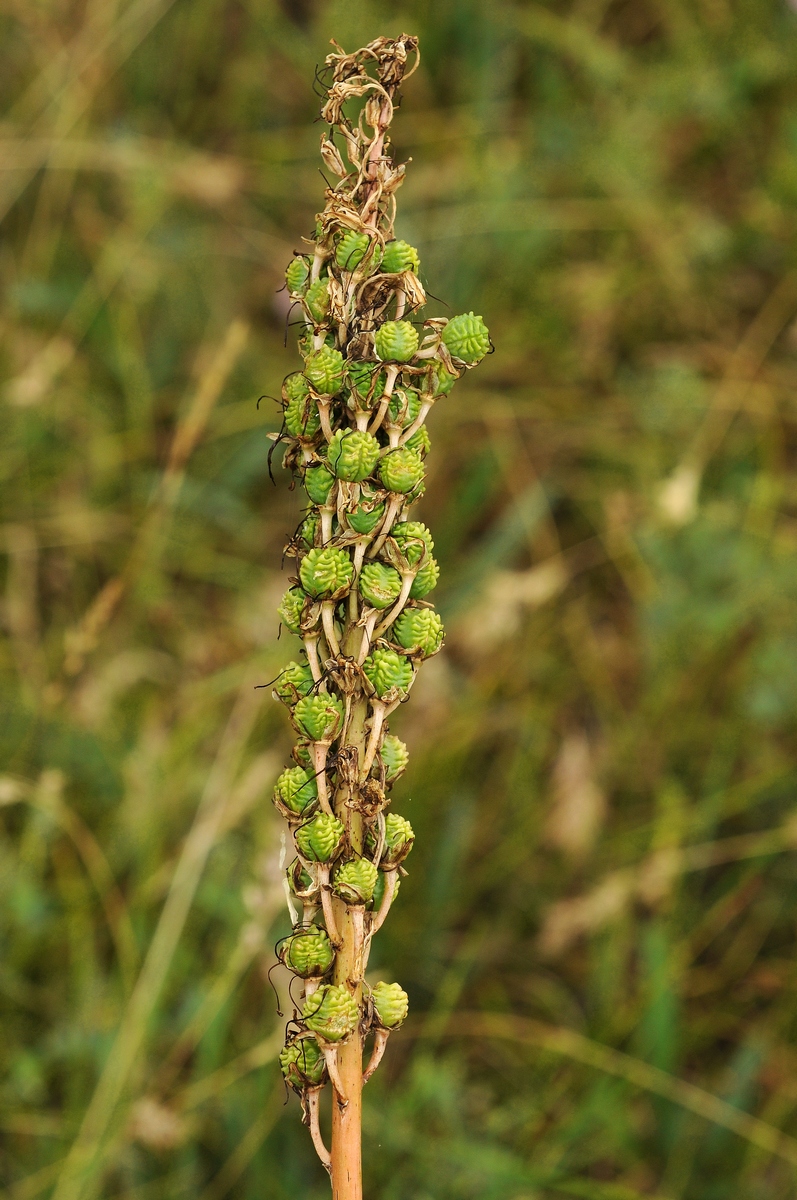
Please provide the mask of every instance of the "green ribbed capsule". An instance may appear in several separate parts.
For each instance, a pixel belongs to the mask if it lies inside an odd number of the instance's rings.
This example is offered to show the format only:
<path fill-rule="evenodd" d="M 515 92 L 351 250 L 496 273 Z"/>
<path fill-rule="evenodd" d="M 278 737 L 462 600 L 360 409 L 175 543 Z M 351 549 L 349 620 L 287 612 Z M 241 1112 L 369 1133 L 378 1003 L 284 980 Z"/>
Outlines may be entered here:
<path fill-rule="evenodd" d="M 294 400 L 302 400 L 310 394 L 310 388 L 309 381 L 302 373 L 297 371 L 290 374 L 284 379 L 282 387 L 282 394 L 287 404 Z"/>
<path fill-rule="evenodd" d="M 331 490 L 335 482 L 335 478 L 323 463 L 306 468 L 304 476 L 304 486 L 311 501 L 316 504 L 323 505 L 328 499 Z"/>
<path fill-rule="evenodd" d="M 284 410 L 284 419 L 287 430 L 295 437 L 313 439 L 321 428 L 319 412 L 315 400 L 308 393 L 304 397 L 291 399 Z"/>
<path fill-rule="evenodd" d="M 335 253 L 335 259 L 336 265 L 345 271 L 353 271 L 363 260 L 368 252 L 370 244 L 370 238 L 366 233 L 349 230 L 338 242 Z"/>
<path fill-rule="evenodd" d="M 305 739 L 301 739 L 292 749 L 291 755 L 296 763 L 304 768 L 311 769 L 313 766 L 313 759 L 311 751 L 311 742 Z"/>
<path fill-rule="evenodd" d="M 393 1030 L 399 1028 L 406 1018 L 408 1013 L 408 995 L 397 983 L 388 984 L 380 981 L 373 989 L 371 996 L 375 1016 L 379 1025 L 384 1029 Z"/>
<path fill-rule="evenodd" d="M 309 548 L 314 547 L 316 542 L 316 535 L 320 525 L 320 518 L 316 512 L 311 512 L 304 520 L 300 528 L 300 537 L 304 544 Z"/>
<path fill-rule="evenodd" d="M 285 277 L 288 290 L 291 295 L 300 295 L 305 291 L 310 272 L 310 264 L 305 256 L 295 256 L 287 267 Z"/>
<path fill-rule="evenodd" d="M 380 871 L 375 885 L 373 898 L 368 907 L 370 911 L 378 911 L 381 905 L 384 896 L 386 884 L 386 872 Z M 395 879 L 393 893 L 393 901 L 395 901 L 400 888 L 400 878 L 397 873 Z"/>
<path fill-rule="evenodd" d="M 409 608 L 402 611 L 393 626 L 393 635 L 396 641 L 408 651 L 413 650 L 418 652 L 424 657 L 428 657 L 436 653 L 440 649 L 444 635 L 444 628 L 440 617 L 433 609 L 419 608 Z"/>
<path fill-rule="evenodd" d="M 359 1018 L 359 1011 L 356 1003 L 345 987 L 331 984 L 322 984 L 306 1001 L 301 1014 L 302 1019 L 307 1028 L 328 1042 L 339 1042 L 348 1037 L 356 1028 Z"/>
<path fill-rule="evenodd" d="M 331 742 L 339 734 L 344 718 L 344 705 L 336 696 L 320 693 L 303 697 L 296 705 L 293 712 L 293 718 L 299 730 L 307 735 L 312 742 Z"/>
<path fill-rule="evenodd" d="M 351 361 L 346 364 L 346 370 L 352 390 L 356 392 L 360 400 L 366 400 L 370 395 L 372 403 L 382 395 L 384 388 L 384 374 L 379 365 L 360 361 Z M 377 372 L 381 373 L 379 378 L 374 385 L 374 377 Z"/>
<path fill-rule="evenodd" d="M 314 680 L 309 666 L 292 661 L 281 671 L 275 682 L 273 690 L 279 699 L 288 704 L 294 703 L 299 697 L 307 695 L 314 685 Z"/>
<path fill-rule="evenodd" d="M 326 1065 L 323 1053 L 315 1037 L 311 1034 L 300 1034 L 289 1041 L 284 1047 L 279 1056 L 280 1069 L 287 1084 L 300 1095 L 305 1089 L 322 1086 L 326 1079 Z"/>
<path fill-rule="evenodd" d="M 431 448 L 430 436 L 426 427 L 423 424 L 406 443 L 407 447 L 419 455 L 422 459 L 425 458 Z"/>
<path fill-rule="evenodd" d="M 380 756 L 385 768 L 385 783 L 392 783 L 401 775 L 408 765 L 409 756 L 406 744 L 393 734 L 387 734 L 383 741 Z"/>
<path fill-rule="evenodd" d="M 317 785 L 313 772 L 297 765 L 284 770 L 277 779 L 274 791 L 274 803 L 298 816 L 309 815 L 317 802 L 318 796 Z"/>
<path fill-rule="evenodd" d="M 344 842 L 344 826 L 337 818 L 321 811 L 308 822 L 297 829 L 295 833 L 295 839 L 298 850 L 305 860 L 326 863 L 333 861 L 342 850 Z"/>
<path fill-rule="evenodd" d="M 411 566 L 416 566 L 420 560 L 425 550 L 429 555 L 433 551 L 434 545 L 430 531 L 422 522 L 417 521 L 399 522 L 392 527 L 391 534 L 400 550 Z"/>
<path fill-rule="evenodd" d="M 283 941 L 279 950 L 279 956 L 284 964 L 298 976 L 305 979 L 323 977 L 330 969 L 335 959 L 335 952 L 326 930 L 316 925 L 312 925 L 298 929 Z"/>
<path fill-rule="evenodd" d="M 343 382 L 343 358 L 340 352 L 327 344 L 307 355 L 304 373 L 318 393 L 322 395 L 334 395 L 341 389 Z"/>
<path fill-rule="evenodd" d="M 319 278 L 308 287 L 304 295 L 304 300 L 309 313 L 315 323 L 319 324 L 324 321 L 329 311 L 329 284 L 327 278 Z"/>
<path fill-rule="evenodd" d="M 346 513 L 346 520 L 351 529 L 358 534 L 365 535 L 372 533 L 382 521 L 385 513 L 385 506 L 384 502 L 364 501 L 359 504 L 356 509 Z"/>
<path fill-rule="evenodd" d="M 385 820 L 385 842 L 380 865 L 381 869 L 391 869 L 401 863 L 411 851 L 415 836 L 411 825 L 408 820 L 396 813 L 388 813 Z"/>
<path fill-rule="evenodd" d="M 430 557 L 418 571 L 413 582 L 409 595 L 413 599 L 422 599 L 436 587 L 439 576 L 439 566 L 436 560 Z"/>
<path fill-rule="evenodd" d="M 482 318 L 471 313 L 457 315 L 449 321 L 443 331 L 441 339 L 452 356 L 470 365 L 479 362 L 490 350 L 489 332 Z"/>
<path fill-rule="evenodd" d="M 410 270 L 417 274 L 419 267 L 419 256 L 417 250 L 405 241 L 401 240 L 394 240 L 386 244 L 380 267 L 382 273 L 397 273 Z"/>
<path fill-rule="evenodd" d="M 374 342 L 376 353 L 382 361 L 406 362 L 410 360 L 418 349 L 419 341 L 418 331 L 409 321 L 387 321 L 376 332 Z"/>
<path fill-rule="evenodd" d="M 431 391 L 434 396 L 439 396 L 449 394 L 459 377 L 457 374 L 452 374 L 441 362 L 435 362 L 432 373 L 431 382 Z"/>
<path fill-rule="evenodd" d="M 315 599 L 321 599 L 345 593 L 350 588 L 354 572 L 353 564 L 348 554 L 343 549 L 328 547 L 313 547 L 302 560 L 299 573 L 304 590 Z"/>
<path fill-rule="evenodd" d="M 382 458 L 379 468 L 379 477 L 387 490 L 397 493 L 406 494 L 412 492 L 423 479 L 425 474 L 423 463 L 419 455 L 414 451 L 405 447 L 391 451 Z"/>
<path fill-rule="evenodd" d="M 360 858 L 345 863 L 338 868 L 333 881 L 333 888 L 336 894 L 349 905 L 367 905 L 372 901 L 379 871 L 375 865 L 368 859 Z"/>
<path fill-rule="evenodd" d="M 392 422 L 405 428 L 413 422 L 419 413 L 421 405 L 420 397 L 416 391 L 399 389 L 392 394 L 388 407 L 388 411 Z"/>
<path fill-rule="evenodd" d="M 293 633 L 300 634 L 300 626 L 304 605 L 307 598 L 305 593 L 298 587 L 292 587 L 285 592 L 277 611 L 282 623 Z"/>
<path fill-rule="evenodd" d="M 391 689 L 395 688 L 404 693 L 409 689 L 414 673 L 411 662 L 405 657 L 390 649 L 378 648 L 369 655 L 363 664 L 363 671 L 379 697 L 384 697 Z"/>
<path fill-rule="evenodd" d="M 400 594 L 402 583 L 400 574 L 394 567 L 381 563 L 370 563 L 363 567 L 359 579 L 359 591 L 366 604 L 373 608 L 382 610 L 393 604 Z"/>
<path fill-rule="evenodd" d="M 336 431 L 327 449 L 327 461 L 337 478 L 352 482 L 363 482 L 373 471 L 379 458 L 380 448 L 379 443 L 373 435 L 365 431 L 351 429 Z"/>

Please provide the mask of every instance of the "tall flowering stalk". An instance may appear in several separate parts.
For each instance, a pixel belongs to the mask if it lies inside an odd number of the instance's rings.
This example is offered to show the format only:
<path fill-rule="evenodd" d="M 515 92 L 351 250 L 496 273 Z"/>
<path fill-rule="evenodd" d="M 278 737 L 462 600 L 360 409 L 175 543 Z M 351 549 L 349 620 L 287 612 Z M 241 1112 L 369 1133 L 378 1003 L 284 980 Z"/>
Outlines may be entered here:
<path fill-rule="evenodd" d="M 298 737 L 291 765 L 278 777 L 273 801 L 289 824 L 296 855 L 286 871 L 293 930 L 279 948 L 283 963 L 303 982 L 303 994 L 281 1055 L 282 1074 L 299 1095 L 316 1150 L 331 1174 L 334 1200 L 361 1200 L 361 1092 L 383 1055 L 387 1038 L 407 1015 L 407 995 L 397 983 L 365 984 L 370 944 L 394 902 L 415 835 L 407 819 L 389 810 L 392 786 L 408 765 L 407 747 L 389 731 L 389 717 L 408 697 L 420 665 L 443 645 L 443 625 L 429 598 L 439 580 L 432 535 L 409 511 L 424 490 L 424 461 L 431 445 L 424 421 L 433 404 L 491 349 L 488 332 L 480 316 L 416 319 L 425 302 L 416 249 L 394 236 L 395 194 L 404 177 L 404 166 L 392 162 L 387 135 L 402 80 L 418 65 L 417 39 L 404 35 L 394 40 L 381 38 L 350 55 L 337 50 L 326 58 L 328 89 L 321 115 L 329 127 L 320 144 L 325 167 L 341 181 L 328 188 L 310 252 L 296 255 L 286 271 L 287 291 L 305 321 L 298 343 L 305 365 L 283 383 L 285 465 L 301 478 L 309 500 L 307 514 L 287 549 L 298 565 L 279 608 L 280 622 L 302 641 L 303 651 L 279 674 L 274 695 L 287 706 Z M 319 1093 L 328 1082 L 333 1089 L 331 1150 L 327 1151 L 319 1125 Z M 372 1034 L 374 1044 L 363 1070 L 365 1042 Z"/>

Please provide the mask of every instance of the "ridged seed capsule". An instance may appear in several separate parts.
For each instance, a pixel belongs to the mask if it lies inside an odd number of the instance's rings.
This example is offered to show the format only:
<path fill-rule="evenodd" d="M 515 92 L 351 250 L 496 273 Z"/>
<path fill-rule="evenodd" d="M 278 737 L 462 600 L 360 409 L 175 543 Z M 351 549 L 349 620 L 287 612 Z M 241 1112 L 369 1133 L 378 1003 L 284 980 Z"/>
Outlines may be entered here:
<path fill-rule="evenodd" d="M 301 696 L 307 695 L 312 689 L 314 682 L 309 666 L 290 661 L 280 673 L 275 682 L 273 692 L 285 703 L 293 703 Z"/>
<path fill-rule="evenodd" d="M 292 296 L 300 295 L 304 292 L 310 272 L 310 267 L 306 258 L 302 256 L 296 256 L 287 267 L 285 275 L 287 287 L 289 292 Z"/>
<path fill-rule="evenodd" d="M 307 468 L 304 477 L 305 488 L 310 499 L 316 504 L 325 504 L 336 479 L 322 463 Z"/>
<path fill-rule="evenodd" d="M 384 869 L 391 869 L 400 864 L 411 851 L 415 836 L 410 821 L 396 813 L 388 813 L 385 820 L 385 840 L 380 867 Z"/>
<path fill-rule="evenodd" d="M 300 634 L 300 623 L 306 599 L 306 595 L 300 588 L 292 587 L 285 592 L 277 611 L 281 621 L 292 633 Z"/>
<path fill-rule="evenodd" d="M 417 250 L 405 241 L 401 240 L 395 240 L 387 243 L 381 260 L 380 269 L 383 273 L 397 273 L 410 270 L 417 274 L 419 267 L 419 256 Z"/>
<path fill-rule="evenodd" d="M 382 361 L 408 362 L 417 351 L 419 343 L 419 333 L 409 321 L 386 321 L 376 332 L 374 342 L 376 353 Z"/>
<path fill-rule="evenodd" d="M 362 482 L 373 472 L 379 457 L 380 449 L 379 443 L 373 435 L 365 431 L 349 429 L 336 431 L 327 449 L 327 462 L 337 478 L 352 482 Z"/>
<path fill-rule="evenodd" d="M 387 490 L 404 495 L 411 492 L 424 479 L 425 471 L 421 458 L 415 451 L 405 448 L 399 448 L 388 453 L 382 458 L 379 468 L 379 477 Z"/>
<path fill-rule="evenodd" d="M 430 532 L 426 525 L 419 521 L 409 521 L 399 523 L 393 526 L 391 533 L 401 552 L 413 567 L 419 563 L 425 549 L 430 556 L 434 548 L 434 543 Z"/>
<path fill-rule="evenodd" d="M 293 1090 L 300 1093 L 307 1088 L 322 1086 L 326 1078 L 326 1062 L 320 1047 L 314 1036 L 310 1034 L 300 1034 L 289 1041 L 280 1053 L 279 1062 L 284 1079 Z"/>
<path fill-rule="evenodd" d="M 326 863 L 334 861 L 343 848 L 344 836 L 344 826 L 337 818 L 326 813 L 322 812 L 296 830 L 295 839 L 298 850 L 305 860 Z"/>
<path fill-rule="evenodd" d="M 418 415 L 421 405 L 420 397 L 416 391 L 399 389 L 395 391 L 388 405 L 388 411 L 392 421 L 405 427 L 412 423 Z"/>
<path fill-rule="evenodd" d="M 379 398 L 382 393 L 384 385 L 384 374 L 379 364 L 374 364 L 358 361 L 348 361 L 346 365 L 346 371 L 351 386 L 361 400 L 365 400 L 371 394 L 372 401 Z M 373 384 L 374 376 L 380 370 L 382 375 L 375 385 Z"/>
<path fill-rule="evenodd" d="M 361 858 L 352 860 L 343 864 L 338 868 L 333 881 L 333 889 L 337 895 L 349 905 L 367 905 L 373 898 L 374 890 L 379 872 L 376 866 L 367 859 Z"/>
<path fill-rule="evenodd" d="M 383 502 L 371 502 L 361 502 L 356 509 L 346 512 L 346 521 L 352 530 L 361 535 L 371 534 L 381 522 L 385 512 L 385 506 Z"/>
<path fill-rule="evenodd" d="M 319 432 L 321 425 L 319 412 L 315 400 L 307 393 L 304 397 L 297 397 L 290 400 L 284 411 L 285 425 L 291 436 L 312 439 Z"/>
<path fill-rule="evenodd" d="M 394 687 L 403 693 L 409 689 L 414 674 L 412 665 L 406 657 L 388 649 L 378 648 L 366 658 L 362 669 L 380 699 L 384 696 Z"/>
<path fill-rule="evenodd" d="M 305 979 L 322 977 L 329 971 L 334 961 L 335 953 L 326 930 L 317 925 L 312 925 L 299 929 L 284 940 L 279 949 L 279 956 L 284 964 L 298 976 Z"/>
<path fill-rule="evenodd" d="M 277 779 L 274 792 L 275 803 L 278 803 L 291 813 L 298 816 L 309 815 L 317 802 L 318 794 L 316 781 L 311 771 L 297 765 L 291 768 L 286 768 Z"/>
<path fill-rule="evenodd" d="M 396 569 L 388 565 L 380 563 L 369 563 L 362 569 L 359 580 L 359 590 L 363 599 L 370 607 L 382 610 L 394 603 L 400 594 L 402 583 L 400 574 Z"/>
<path fill-rule="evenodd" d="M 359 1011 L 356 1003 L 345 987 L 331 984 L 322 984 L 305 1003 L 301 1016 L 306 1027 L 320 1037 L 329 1042 L 342 1041 L 352 1033 L 356 1027 L 359 1019 Z"/>
<path fill-rule="evenodd" d="M 433 394 L 436 396 L 449 394 L 459 376 L 450 372 L 442 363 L 437 362 L 434 364 L 433 381 Z"/>
<path fill-rule="evenodd" d="M 354 568 L 349 555 L 341 549 L 327 546 L 314 548 L 308 551 L 300 566 L 300 578 L 305 591 L 311 596 L 317 599 L 327 598 L 345 592 L 350 586 L 353 579 Z"/>
<path fill-rule="evenodd" d="M 471 313 L 457 315 L 449 321 L 442 333 L 442 341 L 453 357 L 469 364 L 474 364 L 480 361 L 490 350 L 489 332 L 482 318 Z"/>
<path fill-rule="evenodd" d="M 423 460 L 431 449 L 431 441 L 428 431 L 425 426 L 421 426 L 406 443 L 406 446 L 417 453 Z"/>
<path fill-rule="evenodd" d="M 393 634 L 397 642 L 406 650 L 416 650 L 424 657 L 429 657 L 439 651 L 444 635 L 444 628 L 440 617 L 433 609 L 419 608 L 411 608 L 402 610 L 393 627 Z"/>
<path fill-rule="evenodd" d="M 385 779 L 387 783 L 392 783 L 401 775 L 408 765 L 409 755 L 406 744 L 395 735 L 387 734 L 384 739 L 380 753 L 381 759 L 385 767 Z"/>
<path fill-rule="evenodd" d="M 305 545 L 310 549 L 316 544 L 316 534 L 320 524 L 319 515 L 312 511 L 304 520 L 300 528 L 300 536 Z"/>
<path fill-rule="evenodd" d="M 380 982 L 374 986 L 371 996 L 374 1012 L 377 1022 L 382 1028 L 392 1030 L 397 1029 L 403 1023 L 407 1016 L 409 1003 L 407 993 L 396 983 L 391 984 Z"/>
<path fill-rule="evenodd" d="M 324 395 L 335 395 L 341 388 L 343 381 L 343 357 L 339 351 L 327 345 L 325 345 L 308 355 L 305 365 L 305 375 L 319 394 Z"/>
<path fill-rule="evenodd" d="M 429 558 L 426 562 L 417 572 L 409 594 L 411 599 L 422 599 L 437 586 L 439 575 L 439 567 L 437 561 L 433 558 Z"/>
<path fill-rule="evenodd" d="M 329 287 L 327 278 L 319 278 L 307 288 L 304 297 L 305 304 L 313 320 L 318 324 L 323 322 L 329 312 Z"/>
<path fill-rule="evenodd" d="M 368 906 L 369 910 L 378 911 L 383 899 L 385 892 L 387 873 L 383 871 L 379 871 L 374 890 L 373 898 Z M 400 888 L 400 879 L 397 873 L 394 881 L 392 901 L 395 901 Z"/>
<path fill-rule="evenodd" d="M 342 727 L 344 715 L 344 704 L 335 696 L 323 694 L 305 696 L 298 702 L 293 711 L 293 718 L 300 731 L 305 733 L 310 740 L 318 742 L 334 740 Z"/>
<path fill-rule="evenodd" d="M 283 382 L 282 391 L 284 399 L 288 402 L 299 399 L 303 399 L 310 394 L 310 384 L 306 377 L 300 372 L 296 371 L 288 375 Z"/>
<path fill-rule="evenodd" d="M 335 255 L 336 265 L 345 271 L 352 271 L 364 260 L 370 245 L 370 237 L 365 233 L 351 230 L 344 235 L 337 244 Z"/>

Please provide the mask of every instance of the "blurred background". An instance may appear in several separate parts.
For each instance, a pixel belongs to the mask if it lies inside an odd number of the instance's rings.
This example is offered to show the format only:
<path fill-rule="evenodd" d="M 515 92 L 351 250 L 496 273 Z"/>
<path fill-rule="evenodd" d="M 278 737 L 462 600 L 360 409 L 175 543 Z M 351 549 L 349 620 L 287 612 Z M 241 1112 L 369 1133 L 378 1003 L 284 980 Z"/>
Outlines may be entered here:
<path fill-rule="evenodd" d="M 407 879 L 371 963 L 410 991 L 412 1017 L 365 1096 L 368 1200 L 637 1200 L 789 1200 L 797 1195 L 797 873 L 797 484 L 797 12 L 783 0 L 399 0 L 1 0 L 0 183 L 2 314 L 2 687 L 0 691 L 0 1181 L 9 1200 L 256 1200 L 324 1200 L 329 1187 L 274 1062 L 284 1026 L 266 976 L 286 924 L 270 788 L 292 745 L 285 713 L 262 689 L 294 649 L 277 638 L 283 547 L 302 505 L 276 455 L 272 485 L 267 462 L 282 377 L 300 363 L 279 291 L 283 270 L 323 203 L 314 73 L 334 37 L 349 50 L 380 34 L 417 33 L 423 54 L 394 126 L 396 153 L 412 160 L 399 200 L 398 233 L 419 248 L 432 315 L 473 309 L 487 319 L 498 350 L 432 412 L 429 487 L 418 514 L 432 526 L 443 576 L 436 595 L 449 635 L 393 727 L 411 746 L 411 765 L 393 800 L 418 833 Z M 272 973 L 288 1015 L 287 974 Z"/>

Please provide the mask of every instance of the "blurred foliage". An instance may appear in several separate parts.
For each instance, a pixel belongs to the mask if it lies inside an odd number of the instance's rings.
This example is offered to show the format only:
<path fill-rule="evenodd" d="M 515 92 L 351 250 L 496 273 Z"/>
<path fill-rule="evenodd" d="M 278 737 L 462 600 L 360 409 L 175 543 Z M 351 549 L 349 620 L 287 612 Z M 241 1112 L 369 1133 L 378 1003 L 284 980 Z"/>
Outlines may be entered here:
<path fill-rule="evenodd" d="M 8 0 L 0 9 L 3 56 L 0 184 L 4 435 L 0 455 L 4 567 L 0 885 L 0 1176 L 8 1198 L 321 1200 L 329 1190 L 292 1100 L 285 1111 L 274 1058 L 282 1030 L 265 977 L 285 923 L 270 786 L 291 745 L 284 715 L 262 690 L 290 651 L 276 642 L 282 544 L 299 519 L 299 497 L 266 465 L 281 378 L 298 363 L 284 336 L 281 272 L 322 203 L 312 78 L 332 35 L 349 49 L 380 33 L 417 32 L 424 54 L 394 128 L 399 154 L 414 158 L 399 200 L 399 233 L 418 246 L 429 290 L 488 319 L 498 352 L 431 415 L 432 471 L 422 515 L 435 530 L 448 646 L 426 669 L 396 728 L 412 747 L 411 768 L 395 799 L 419 834 L 408 876 L 373 963 L 409 988 L 414 1016 L 366 1094 L 367 1195 L 385 1200 L 636 1200 L 786 1200 L 797 1195 L 795 1004 L 797 617 L 797 15 L 784 0 L 437 0 L 433 3 L 293 0 Z"/>

